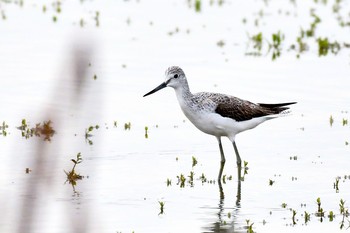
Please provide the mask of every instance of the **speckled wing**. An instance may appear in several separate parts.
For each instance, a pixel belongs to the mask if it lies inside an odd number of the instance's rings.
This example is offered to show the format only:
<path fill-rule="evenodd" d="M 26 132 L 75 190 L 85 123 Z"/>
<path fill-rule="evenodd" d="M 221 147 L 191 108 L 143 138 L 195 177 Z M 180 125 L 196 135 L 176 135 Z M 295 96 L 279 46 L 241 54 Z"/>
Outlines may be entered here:
<path fill-rule="evenodd" d="M 277 113 L 271 109 L 263 107 L 257 104 L 252 103 L 248 101 L 240 99 L 236 97 L 225 95 L 213 94 L 209 98 L 217 104 L 215 111 L 217 113 L 224 117 L 228 117 L 237 121 L 244 121 L 259 117 L 260 117 Z"/>

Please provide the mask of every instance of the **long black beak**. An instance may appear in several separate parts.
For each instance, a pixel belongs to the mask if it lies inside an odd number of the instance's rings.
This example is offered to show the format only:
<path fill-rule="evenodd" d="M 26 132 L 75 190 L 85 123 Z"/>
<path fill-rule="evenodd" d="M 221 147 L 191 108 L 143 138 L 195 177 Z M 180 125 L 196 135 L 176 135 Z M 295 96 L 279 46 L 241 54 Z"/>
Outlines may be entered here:
<path fill-rule="evenodd" d="M 164 81 L 163 83 L 154 89 L 143 96 L 144 97 L 145 97 L 158 91 L 166 87 L 167 85 Z"/>

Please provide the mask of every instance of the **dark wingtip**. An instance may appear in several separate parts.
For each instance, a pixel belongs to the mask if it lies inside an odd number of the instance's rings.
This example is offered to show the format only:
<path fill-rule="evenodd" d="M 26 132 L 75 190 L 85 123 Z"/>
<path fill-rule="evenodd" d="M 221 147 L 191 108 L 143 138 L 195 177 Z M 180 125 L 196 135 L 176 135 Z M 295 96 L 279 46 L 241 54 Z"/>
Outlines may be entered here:
<path fill-rule="evenodd" d="M 287 103 L 282 103 L 274 104 L 270 104 L 258 103 L 258 105 L 262 106 L 260 107 L 273 108 L 279 108 L 290 105 L 298 103 L 296 102 L 289 102 Z"/>

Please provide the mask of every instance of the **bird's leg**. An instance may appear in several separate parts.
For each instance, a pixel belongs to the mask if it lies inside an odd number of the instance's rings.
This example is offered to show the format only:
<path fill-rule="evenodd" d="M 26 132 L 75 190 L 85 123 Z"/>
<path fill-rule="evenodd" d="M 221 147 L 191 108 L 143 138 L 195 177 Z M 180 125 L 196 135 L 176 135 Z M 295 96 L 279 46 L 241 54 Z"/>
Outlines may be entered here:
<path fill-rule="evenodd" d="M 222 146 L 221 139 L 222 138 L 218 137 L 217 138 L 219 145 L 220 152 L 221 156 L 221 163 L 225 163 L 226 159 L 225 161 L 225 158 Z"/>
<path fill-rule="evenodd" d="M 237 166 L 241 167 L 241 159 L 236 145 L 235 141 L 233 141 L 233 145 L 235 152 L 236 156 L 236 160 Z"/>
<path fill-rule="evenodd" d="M 238 175 L 237 180 L 238 178 L 237 189 L 236 204 L 238 206 L 240 206 L 241 196 L 241 179 L 242 181 L 241 172 L 241 165 L 238 165 L 237 168 Z"/>
<path fill-rule="evenodd" d="M 221 163 L 218 177 L 218 181 L 221 182 L 221 179 L 225 163 L 226 159 L 225 161 L 225 158 L 222 146 L 221 139 L 222 138 L 218 137 L 217 138 L 219 145 L 220 152 L 221 156 Z"/>

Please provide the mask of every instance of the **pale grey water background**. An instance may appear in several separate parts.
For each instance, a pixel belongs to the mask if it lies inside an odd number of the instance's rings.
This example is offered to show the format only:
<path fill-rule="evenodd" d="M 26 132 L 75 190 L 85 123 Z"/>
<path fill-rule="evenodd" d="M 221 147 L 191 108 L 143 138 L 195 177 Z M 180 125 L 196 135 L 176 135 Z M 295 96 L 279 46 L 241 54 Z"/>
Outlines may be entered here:
<path fill-rule="evenodd" d="M 348 119 L 350 97 L 349 86 L 349 50 L 344 49 L 336 56 L 318 57 L 316 44 L 310 41 L 311 49 L 297 59 L 294 51 L 288 51 L 288 45 L 294 42 L 301 26 L 305 28 L 313 21 L 308 11 L 313 7 L 323 21 L 317 29 L 317 35 L 334 40 L 348 40 L 349 28 L 340 28 L 331 12 L 332 0 L 326 5 L 305 1 L 297 1 L 297 8 L 287 1 L 270 1 L 267 7 L 263 1 L 230 1 L 221 5 L 204 3 L 199 14 L 185 1 L 111 1 L 63 2 L 61 14 L 54 13 L 50 4 L 46 3 L 47 11 L 42 14 L 42 3 L 24 2 L 23 6 L 0 3 L 8 19 L 0 22 L 1 107 L 0 122 L 5 121 L 9 126 L 7 137 L 0 136 L 1 171 L 0 180 L 1 232 L 16 232 L 21 221 L 22 203 L 26 200 L 39 200 L 34 215 L 32 232 L 74 232 L 74 222 L 83 221 L 89 232 L 246 232 L 246 219 L 251 220 L 255 232 L 344 232 L 340 228 L 339 199 L 343 198 L 348 209 L 350 200 L 350 181 L 342 177 L 350 175 L 350 147 L 344 144 L 350 140 L 349 125 L 342 126 L 342 118 Z M 207 91 L 227 93 L 255 102 L 276 102 L 297 101 L 292 115 L 267 122 L 253 130 L 237 136 L 237 144 L 243 160 L 248 161 L 249 170 L 242 183 L 240 205 L 236 206 L 237 180 L 234 152 L 228 140 L 222 141 L 227 159 L 224 173 L 234 178 L 223 185 L 224 198 L 220 197 L 218 184 L 202 183 L 198 178 L 203 172 L 209 180 L 215 180 L 218 174 L 220 157 L 216 139 L 200 132 L 186 120 L 179 107 L 172 89 L 167 89 L 143 99 L 144 94 L 162 82 L 165 69 L 172 65 L 179 65 L 185 70 L 192 92 Z M 55 115 L 54 127 L 57 132 L 50 143 L 45 141 L 47 171 L 36 196 L 27 196 L 25 186 L 34 179 L 36 171 L 25 175 L 25 167 L 33 167 L 33 159 L 40 138 L 23 139 L 16 128 L 24 117 L 32 125 L 47 119 L 48 112 Z M 244 56 L 247 46 L 247 34 L 266 33 L 266 37 L 280 30 L 286 35 L 281 57 L 272 62 L 270 54 L 260 57 Z M 71 92 L 75 90 L 72 81 L 72 52 L 77 48 L 88 48 L 92 56 L 78 108 L 71 101 Z M 77 171 L 86 177 L 75 186 L 80 195 L 74 194 L 70 185 L 64 183 L 66 178 L 63 171 L 72 168 L 71 160 L 78 152 L 82 152 L 83 162 L 77 166 Z M 322 223 L 315 215 L 319 196 L 327 216 L 331 209 L 337 216 L 331 223 L 326 216 Z M 176 176 L 183 174 L 187 177 L 192 170 L 195 174 L 194 187 L 179 188 Z M 86 127 L 97 124 L 101 127 L 92 136 L 93 146 L 86 143 L 84 136 Z M 256 28 L 253 22 L 261 8 L 267 14 L 260 20 L 262 27 Z M 95 28 L 94 11 L 100 11 L 100 26 Z M 305 226 L 302 214 L 306 211 L 311 214 L 311 221 Z M 332 187 L 337 176 L 341 177 L 338 194 Z M 289 208 L 296 210 L 297 224 L 292 226 L 292 212 Z M 165 202 L 164 214 L 159 215 L 159 201 Z M 144 138 L 144 126 L 149 127 L 149 139 Z M 82 16 L 87 24 L 81 29 L 78 22 Z M 125 131 L 123 125 L 131 121 L 131 131 Z M 198 164 L 192 168 L 192 155 L 197 158 Z M 221 39 L 226 43 L 223 48 L 216 46 Z M 333 126 L 329 124 L 330 114 L 335 119 Z M 57 15 L 58 21 L 53 24 L 52 15 Z M 166 181 L 172 179 L 172 185 L 167 188 Z M 279 9 L 290 14 L 278 14 Z M 269 179 L 276 182 L 269 187 Z M 282 208 L 281 203 L 286 203 L 288 208 Z M 343 8 L 348 9 L 349 4 L 345 2 Z M 346 219 L 345 228 L 350 226 Z M 241 23 L 244 17 L 248 23 Z"/>

